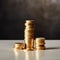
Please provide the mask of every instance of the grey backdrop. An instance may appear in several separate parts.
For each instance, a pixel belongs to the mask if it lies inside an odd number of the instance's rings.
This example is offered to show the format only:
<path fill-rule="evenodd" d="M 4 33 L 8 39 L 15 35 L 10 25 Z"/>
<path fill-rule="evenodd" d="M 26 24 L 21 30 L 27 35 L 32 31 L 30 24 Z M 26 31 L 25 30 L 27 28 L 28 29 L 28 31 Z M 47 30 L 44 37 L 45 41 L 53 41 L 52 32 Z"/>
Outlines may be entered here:
<path fill-rule="evenodd" d="M 38 37 L 43 36 L 47 38 L 48 39 L 60 39 L 60 0 L 0 0 L 0 39 L 23 39 L 24 37 L 24 30 L 25 26 L 24 28 L 24 22 L 28 19 L 35 20 L 35 37 Z"/>

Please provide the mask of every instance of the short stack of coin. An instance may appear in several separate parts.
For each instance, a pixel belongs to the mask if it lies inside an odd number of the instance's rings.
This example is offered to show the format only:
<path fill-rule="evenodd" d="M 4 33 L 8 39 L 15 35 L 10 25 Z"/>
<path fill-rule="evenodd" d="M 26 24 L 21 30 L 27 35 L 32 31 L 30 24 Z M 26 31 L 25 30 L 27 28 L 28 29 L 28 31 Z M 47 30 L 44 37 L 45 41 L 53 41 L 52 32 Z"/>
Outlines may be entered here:
<path fill-rule="evenodd" d="M 34 23 L 33 22 L 35 21 L 31 20 L 26 20 L 25 27 L 25 29 L 24 34 L 25 32 L 24 36 L 25 40 L 24 38 L 25 42 L 26 48 L 28 50 L 32 50 L 34 46 Z"/>
<path fill-rule="evenodd" d="M 14 44 L 14 49 L 21 50 L 23 50 L 24 46 L 24 43 L 18 43 L 18 42 Z"/>
<path fill-rule="evenodd" d="M 37 50 L 45 50 L 45 38 L 41 37 L 40 38 L 36 38 L 36 47 L 35 45 L 36 49 Z"/>

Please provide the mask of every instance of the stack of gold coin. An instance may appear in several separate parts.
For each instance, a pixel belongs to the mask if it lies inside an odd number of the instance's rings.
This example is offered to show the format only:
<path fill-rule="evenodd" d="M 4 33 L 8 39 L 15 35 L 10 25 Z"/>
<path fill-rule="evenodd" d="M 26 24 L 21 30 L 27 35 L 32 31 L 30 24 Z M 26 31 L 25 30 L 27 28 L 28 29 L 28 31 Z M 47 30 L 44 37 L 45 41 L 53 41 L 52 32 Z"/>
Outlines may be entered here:
<path fill-rule="evenodd" d="M 14 44 L 14 49 L 21 50 L 23 50 L 24 46 L 24 43 L 18 43 L 18 42 Z"/>
<path fill-rule="evenodd" d="M 34 43 L 34 25 L 33 20 L 26 20 L 25 27 L 26 25 L 25 29 L 24 34 L 25 32 L 24 37 L 25 38 L 24 41 L 25 39 L 26 49 L 29 50 L 33 49 Z"/>
<path fill-rule="evenodd" d="M 41 37 L 40 38 L 36 38 L 36 44 L 35 42 L 36 46 L 36 49 L 39 50 L 45 50 L 45 38 Z"/>

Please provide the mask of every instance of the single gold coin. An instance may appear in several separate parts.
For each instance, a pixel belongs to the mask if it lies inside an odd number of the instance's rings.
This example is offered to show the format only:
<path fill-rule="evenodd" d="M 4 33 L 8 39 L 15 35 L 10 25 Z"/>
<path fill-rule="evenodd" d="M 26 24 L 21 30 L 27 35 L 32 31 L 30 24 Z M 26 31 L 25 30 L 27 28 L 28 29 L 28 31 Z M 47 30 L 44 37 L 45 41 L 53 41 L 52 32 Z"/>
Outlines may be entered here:
<path fill-rule="evenodd" d="M 25 31 L 34 31 L 34 28 L 25 28 Z"/>
<path fill-rule="evenodd" d="M 30 25 L 34 26 L 34 24 L 32 23 L 25 23 L 25 26 L 30 26 Z"/>
<path fill-rule="evenodd" d="M 25 29 L 24 33 L 34 33 L 34 30 L 32 28 L 31 30 Z"/>
<path fill-rule="evenodd" d="M 36 43 L 45 43 L 45 38 L 41 37 L 40 38 L 36 38 Z"/>
<path fill-rule="evenodd" d="M 24 35 L 25 39 L 33 39 L 35 37 L 32 35 L 25 35 L 25 37 Z"/>
<path fill-rule="evenodd" d="M 31 36 L 35 33 L 31 32 L 33 33 L 27 32 L 25 32 L 25 35 L 31 35 Z"/>
<path fill-rule="evenodd" d="M 35 43 L 36 46 L 43 45 L 45 45 L 45 41 L 44 43 Z"/>
<path fill-rule="evenodd" d="M 33 24 L 34 20 L 26 20 L 26 24 Z"/>
<path fill-rule="evenodd" d="M 27 51 L 33 51 L 35 49 L 33 48 L 26 48 Z"/>
<path fill-rule="evenodd" d="M 36 47 L 36 50 L 45 50 L 45 47 Z"/>
<path fill-rule="evenodd" d="M 26 23 L 25 24 L 26 28 L 33 28 L 34 26 L 35 25 L 31 24 L 30 25 Z"/>

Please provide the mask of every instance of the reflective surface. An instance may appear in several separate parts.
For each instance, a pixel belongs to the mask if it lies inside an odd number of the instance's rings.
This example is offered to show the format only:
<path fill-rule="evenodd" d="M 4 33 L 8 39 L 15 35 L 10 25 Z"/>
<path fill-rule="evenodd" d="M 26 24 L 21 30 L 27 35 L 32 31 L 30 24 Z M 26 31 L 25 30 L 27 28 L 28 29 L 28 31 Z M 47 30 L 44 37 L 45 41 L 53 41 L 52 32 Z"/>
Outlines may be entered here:
<path fill-rule="evenodd" d="M 14 42 L 18 42 L 18 40 L 14 40 L 16 41 L 12 40 L 13 41 L 8 40 L 1 40 L 0 43 L 0 60 L 60 60 L 60 41 L 58 40 L 46 40 L 46 50 L 38 51 L 25 51 L 27 50 L 23 51 L 20 51 L 13 49 Z M 21 42 L 22 42 L 22 41 L 21 40 Z"/>

